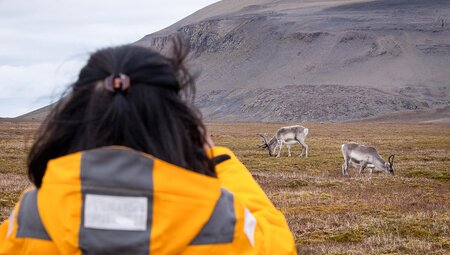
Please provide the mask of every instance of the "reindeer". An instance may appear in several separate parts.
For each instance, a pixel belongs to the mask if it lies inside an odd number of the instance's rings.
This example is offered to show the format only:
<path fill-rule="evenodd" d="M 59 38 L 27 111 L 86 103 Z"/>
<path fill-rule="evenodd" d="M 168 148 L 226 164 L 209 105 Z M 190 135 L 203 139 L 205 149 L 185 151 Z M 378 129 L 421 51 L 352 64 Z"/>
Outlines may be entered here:
<path fill-rule="evenodd" d="M 308 157 L 308 146 L 305 142 L 306 137 L 308 134 L 308 128 L 299 125 L 291 126 L 283 127 L 279 128 L 273 137 L 269 141 L 266 133 L 259 133 L 263 140 L 263 143 L 257 146 L 264 148 L 267 148 L 269 151 L 269 156 L 275 155 L 276 150 L 279 146 L 279 150 L 277 156 L 280 157 L 283 144 L 287 144 L 286 145 L 288 149 L 288 154 L 290 158 L 291 154 L 290 145 L 300 143 L 303 147 L 301 153 L 298 157 L 301 157 L 305 151 L 305 157 Z"/>
<path fill-rule="evenodd" d="M 351 164 L 355 167 L 359 167 L 359 173 L 360 175 L 365 168 L 370 168 L 370 174 L 372 174 L 373 169 L 382 170 L 393 175 L 394 173 L 393 163 L 395 155 L 390 155 L 387 163 L 383 160 L 374 147 L 370 147 L 351 142 L 342 145 L 341 149 L 344 159 L 344 164 L 342 165 L 342 169 L 343 175 L 348 175 L 349 164 Z"/>

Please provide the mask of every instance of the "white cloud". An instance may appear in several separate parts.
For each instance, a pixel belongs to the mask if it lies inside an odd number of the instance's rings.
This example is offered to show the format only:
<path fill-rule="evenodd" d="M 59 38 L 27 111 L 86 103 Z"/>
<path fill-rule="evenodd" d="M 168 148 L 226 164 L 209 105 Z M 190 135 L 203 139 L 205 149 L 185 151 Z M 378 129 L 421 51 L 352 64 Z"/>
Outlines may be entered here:
<path fill-rule="evenodd" d="M 216 0 L 197 0 L 193 1 L 173 0 L 131 0 L 127 1 L 85 0 L 1 0 L 0 5 L 0 59 L 0 89 L 2 93 L 0 97 L 0 117 L 9 117 L 16 116 L 46 105 L 59 96 L 69 82 L 73 81 L 87 57 L 88 53 L 102 47 L 134 42 L 146 35 L 169 26 L 182 18 L 207 5 L 212 4 Z"/>
<path fill-rule="evenodd" d="M 2 116 L 15 116 L 19 114 L 28 112 L 44 106 L 56 101 L 72 81 L 76 80 L 80 67 L 85 63 L 80 59 L 67 61 L 61 65 L 53 62 L 45 63 L 40 63 L 24 66 L 8 66 L 6 65 L 0 66 L 1 88 L 2 92 L 0 95 L 1 112 Z"/>

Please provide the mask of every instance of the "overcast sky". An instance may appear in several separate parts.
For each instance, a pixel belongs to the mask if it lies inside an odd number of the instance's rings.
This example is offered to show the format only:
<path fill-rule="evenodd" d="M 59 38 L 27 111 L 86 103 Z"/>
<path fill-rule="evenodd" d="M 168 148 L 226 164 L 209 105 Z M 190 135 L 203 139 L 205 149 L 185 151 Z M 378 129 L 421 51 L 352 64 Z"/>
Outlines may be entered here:
<path fill-rule="evenodd" d="M 99 48 L 133 42 L 146 35 L 164 28 L 201 8 L 213 3 L 218 0 L 130 0 L 124 1 L 84 0 L 0 0 L 0 117 L 14 117 L 45 106 L 58 99 L 68 84 L 76 79 L 78 72 L 90 53 Z"/>

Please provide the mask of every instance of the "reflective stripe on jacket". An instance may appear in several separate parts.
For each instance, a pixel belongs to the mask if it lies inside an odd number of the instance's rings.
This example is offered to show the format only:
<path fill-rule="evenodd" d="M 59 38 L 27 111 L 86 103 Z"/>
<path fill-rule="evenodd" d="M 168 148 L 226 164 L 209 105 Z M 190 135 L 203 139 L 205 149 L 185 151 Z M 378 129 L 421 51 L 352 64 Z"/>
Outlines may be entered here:
<path fill-rule="evenodd" d="M 48 164 L 41 188 L 25 193 L 15 208 L 10 218 L 0 226 L 0 254 L 52 255 L 65 254 L 71 255 L 124 254 L 179 254 L 183 255 L 222 254 L 296 254 L 294 240 L 283 215 L 276 209 L 245 167 L 230 150 L 220 147 L 213 148 L 209 153 L 217 160 L 216 171 L 219 178 L 213 178 L 184 169 L 148 155 L 123 147 L 114 146 L 85 151 L 68 155 L 52 160 Z"/>

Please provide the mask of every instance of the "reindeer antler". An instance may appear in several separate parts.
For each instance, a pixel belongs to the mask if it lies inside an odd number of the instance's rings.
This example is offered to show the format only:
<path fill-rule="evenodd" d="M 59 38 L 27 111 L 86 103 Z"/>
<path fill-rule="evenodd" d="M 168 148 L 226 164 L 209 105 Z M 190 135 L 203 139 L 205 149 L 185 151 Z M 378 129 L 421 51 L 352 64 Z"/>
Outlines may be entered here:
<path fill-rule="evenodd" d="M 395 156 L 394 154 L 393 154 L 389 156 L 388 161 L 392 166 L 393 164 L 393 163 Z"/>
<path fill-rule="evenodd" d="M 268 147 L 267 134 L 268 133 L 258 133 L 258 135 L 262 137 L 263 141 L 263 143 L 257 146 L 260 148 L 266 148 Z"/>
<path fill-rule="evenodd" d="M 259 148 L 267 148 L 267 144 L 263 143 L 256 146 Z"/>

